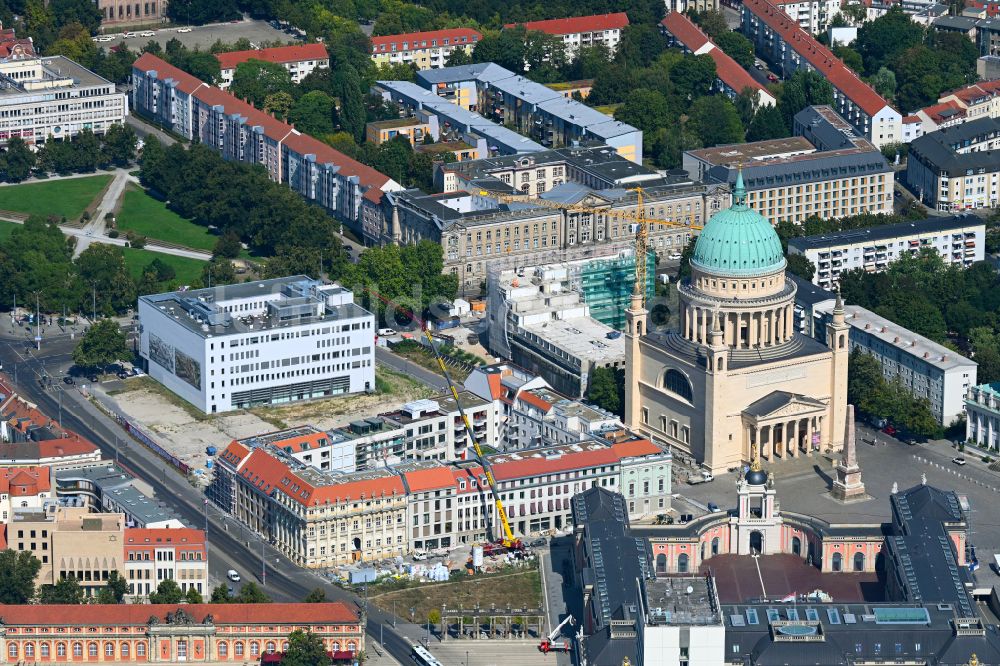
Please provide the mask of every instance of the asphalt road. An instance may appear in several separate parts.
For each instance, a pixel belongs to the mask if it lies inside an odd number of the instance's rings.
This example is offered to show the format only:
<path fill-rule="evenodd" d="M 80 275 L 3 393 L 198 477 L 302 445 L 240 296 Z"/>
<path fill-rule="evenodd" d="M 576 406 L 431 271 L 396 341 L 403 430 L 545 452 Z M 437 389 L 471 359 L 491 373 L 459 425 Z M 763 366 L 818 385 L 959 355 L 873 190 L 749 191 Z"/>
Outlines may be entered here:
<path fill-rule="evenodd" d="M 394 354 L 384 347 L 375 347 L 376 362 L 404 374 L 412 376 L 423 383 L 434 389 L 444 391 L 448 390 L 447 382 L 442 376 L 406 359 Z"/>
<path fill-rule="evenodd" d="M 99 446 L 106 458 L 118 460 L 151 487 L 157 500 L 172 509 L 185 522 L 194 527 L 205 528 L 207 512 L 210 573 L 212 580 L 226 581 L 225 572 L 231 568 L 241 572 L 245 580 L 258 579 L 267 594 L 276 601 L 300 601 L 318 586 L 325 591 L 328 599 L 364 607 L 364 601 L 350 592 L 330 584 L 316 574 L 296 566 L 253 535 L 248 546 L 237 534 L 238 526 L 205 501 L 204 495 L 188 483 L 186 479 L 166 466 L 149 450 L 128 438 L 119 427 L 90 404 L 77 388 L 64 385 L 59 380 L 72 363 L 71 352 L 79 338 L 71 339 L 69 333 L 61 334 L 52 326 L 52 336 L 46 335 L 40 351 L 26 351 L 27 328 L 14 328 L 15 334 L 10 334 L 9 319 L 5 319 L 0 337 L 0 358 L 5 373 L 12 378 L 17 375 L 16 387 L 21 394 L 52 418 L 61 418 L 63 425 L 83 435 Z M 407 639 L 393 630 L 391 615 L 369 605 L 366 630 L 370 636 L 383 635 L 384 650 L 401 662 L 409 662 L 410 645 Z M 43 373 L 53 377 L 53 388 L 43 389 L 38 380 Z M 262 547 L 267 581 L 261 581 Z"/>

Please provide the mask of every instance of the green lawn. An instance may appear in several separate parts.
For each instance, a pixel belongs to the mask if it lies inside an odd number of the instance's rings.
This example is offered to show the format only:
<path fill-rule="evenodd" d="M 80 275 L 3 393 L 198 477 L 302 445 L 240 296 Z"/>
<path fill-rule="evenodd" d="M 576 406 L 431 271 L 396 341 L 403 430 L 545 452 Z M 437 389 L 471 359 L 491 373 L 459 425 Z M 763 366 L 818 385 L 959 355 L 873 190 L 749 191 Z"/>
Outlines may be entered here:
<path fill-rule="evenodd" d="M 214 248 L 217 238 L 205 228 L 197 225 L 168 209 L 166 204 L 150 196 L 143 190 L 130 186 L 124 194 L 121 208 L 117 218 L 117 226 L 123 233 L 130 230 L 152 239 L 157 239 L 195 249 L 210 251 Z"/>
<path fill-rule="evenodd" d="M 113 176 L 104 174 L 79 178 L 74 178 L 0 187 L 0 210 L 14 211 L 30 215 L 53 215 L 73 221 L 77 220 L 88 206 L 109 182 Z"/>
<path fill-rule="evenodd" d="M 156 258 L 174 267 L 176 274 L 176 281 L 180 284 L 190 284 L 201 277 L 204 261 L 165 254 L 143 249 L 139 249 L 124 247 L 123 250 L 127 267 L 133 278 L 137 280 L 141 277 L 143 269 Z"/>
<path fill-rule="evenodd" d="M 17 226 L 21 226 L 16 223 L 5 221 L 0 220 L 0 241 L 6 239 Z"/>

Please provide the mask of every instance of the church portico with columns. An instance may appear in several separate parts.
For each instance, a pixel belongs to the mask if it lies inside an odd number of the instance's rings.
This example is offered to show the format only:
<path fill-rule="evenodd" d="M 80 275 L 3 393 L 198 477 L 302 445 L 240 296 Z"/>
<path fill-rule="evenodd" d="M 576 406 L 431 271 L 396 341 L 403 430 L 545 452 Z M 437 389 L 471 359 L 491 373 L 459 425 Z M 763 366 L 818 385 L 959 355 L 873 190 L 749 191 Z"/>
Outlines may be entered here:
<path fill-rule="evenodd" d="M 826 344 L 794 331 L 795 283 L 785 277 L 785 262 L 781 242 L 771 224 L 747 205 L 741 176 L 734 187 L 733 206 L 714 215 L 701 232 L 690 261 L 691 277 L 678 287 L 680 316 L 677 330 L 648 332 L 646 311 L 636 299 L 626 313 L 626 420 L 628 425 L 664 445 L 691 455 L 701 465 L 715 474 L 750 461 L 751 446 L 759 446 L 762 458 L 770 462 L 840 450 L 843 440 L 849 346 L 842 302 L 828 327 Z"/>

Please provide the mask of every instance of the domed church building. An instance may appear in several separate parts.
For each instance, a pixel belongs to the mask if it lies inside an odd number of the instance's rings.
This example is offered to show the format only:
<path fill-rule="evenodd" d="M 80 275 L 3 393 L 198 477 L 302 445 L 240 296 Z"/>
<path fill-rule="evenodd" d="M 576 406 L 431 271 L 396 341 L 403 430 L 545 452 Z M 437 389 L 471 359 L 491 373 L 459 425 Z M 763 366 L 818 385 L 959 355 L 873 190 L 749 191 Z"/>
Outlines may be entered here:
<path fill-rule="evenodd" d="M 797 332 L 794 323 L 795 284 L 785 276 L 786 263 L 779 238 L 770 222 L 746 204 L 746 193 L 740 173 L 733 192 L 733 206 L 714 215 L 699 235 L 691 262 L 691 278 L 679 286 L 680 330 L 665 332 L 647 331 L 648 314 L 637 294 L 626 312 L 626 424 L 656 441 L 688 454 L 714 474 L 751 460 L 751 444 L 758 444 L 762 460 L 773 466 L 788 458 L 837 451 L 843 446 L 849 349 L 848 330 L 840 301 L 828 328 L 826 345 Z"/>

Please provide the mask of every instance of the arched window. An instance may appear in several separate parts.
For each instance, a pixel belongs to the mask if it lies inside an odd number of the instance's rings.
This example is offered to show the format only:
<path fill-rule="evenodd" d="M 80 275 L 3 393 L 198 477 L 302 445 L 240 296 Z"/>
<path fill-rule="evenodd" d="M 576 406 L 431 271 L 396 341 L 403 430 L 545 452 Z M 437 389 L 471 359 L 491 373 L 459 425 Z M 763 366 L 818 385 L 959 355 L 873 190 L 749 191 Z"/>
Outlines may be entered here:
<path fill-rule="evenodd" d="M 259 643 L 255 641 L 250 643 L 250 656 L 258 656 L 260 649 Z"/>
<path fill-rule="evenodd" d="M 136 657 L 146 657 L 146 645 L 142 642 L 138 642 L 136 648 Z"/>
<path fill-rule="evenodd" d="M 665 554 L 662 553 L 656 556 L 656 573 L 667 573 L 667 558 Z"/>
<path fill-rule="evenodd" d="M 35 648 L 33 643 L 27 643 L 24 647 L 24 656 L 27 658 L 33 658 L 35 655 Z"/>
<path fill-rule="evenodd" d="M 120 650 L 121 656 L 126 658 L 130 656 L 130 647 L 129 643 L 122 643 Z"/>
<path fill-rule="evenodd" d="M 865 563 L 865 556 L 863 552 L 858 552 L 854 554 L 853 563 L 853 570 L 857 572 L 864 571 Z"/>
<path fill-rule="evenodd" d="M 839 553 L 834 553 L 831 559 L 832 571 L 837 572 L 842 571 L 842 555 Z"/>
<path fill-rule="evenodd" d="M 11 642 L 8 646 L 8 655 L 10 658 L 15 659 L 18 657 L 18 644 Z"/>
<path fill-rule="evenodd" d="M 683 553 L 678 556 L 677 563 L 677 569 L 678 573 L 688 573 L 689 556 L 685 553 Z"/>
<path fill-rule="evenodd" d="M 287 652 L 289 648 L 289 643 L 288 641 L 284 641 L 282 645 L 282 650 L 283 652 Z"/>
<path fill-rule="evenodd" d="M 73 657 L 82 657 L 83 652 L 82 643 L 73 643 Z"/>
<path fill-rule="evenodd" d="M 93 642 L 88 644 L 88 655 L 91 657 L 98 657 L 98 644 Z"/>
<path fill-rule="evenodd" d="M 340 651 L 340 646 L 339 642 L 333 642 L 331 648 L 334 652 Z"/>
<path fill-rule="evenodd" d="M 668 391 L 672 392 L 689 402 L 693 402 L 693 391 L 691 385 L 686 376 L 677 370 L 671 368 L 665 371 L 663 378 L 663 388 Z"/>
<path fill-rule="evenodd" d="M 105 656 L 109 657 L 113 657 L 115 653 L 115 647 L 113 643 L 107 642 L 105 645 Z"/>
<path fill-rule="evenodd" d="M 236 657 L 242 657 L 244 654 L 244 646 L 242 642 L 236 642 L 234 650 Z"/>
<path fill-rule="evenodd" d="M 47 643 L 42 643 L 40 646 L 40 656 L 42 659 L 46 659 L 50 657 L 50 645 Z"/>
<path fill-rule="evenodd" d="M 66 647 L 65 643 L 57 643 L 57 657 L 66 657 Z"/>
<path fill-rule="evenodd" d="M 219 657 L 224 657 L 228 656 L 228 647 L 227 642 L 221 641 L 217 645 L 217 653 Z"/>
<path fill-rule="evenodd" d="M 352 652 L 352 653 L 356 651 L 356 643 L 353 641 L 349 641 L 347 645 L 348 651 Z"/>
<path fill-rule="evenodd" d="M 800 538 L 796 536 L 792 538 L 792 554 L 797 555 L 801 555 L 801 542 Z"/>
<path fill-rule="evenodd" d="M 266 650 L 268 654 L 273 654 L 276 650 L 276 644 L 272 641 L 268 641 L 266 644 Z"/>
<path fill-rule="evenodd" d="M 712 555 L 718 555 L 720 551 L 719 552 L 720 546 L 720 541 L 718 537 L 712 538 L 711 547 L 711 551 Z"/>

